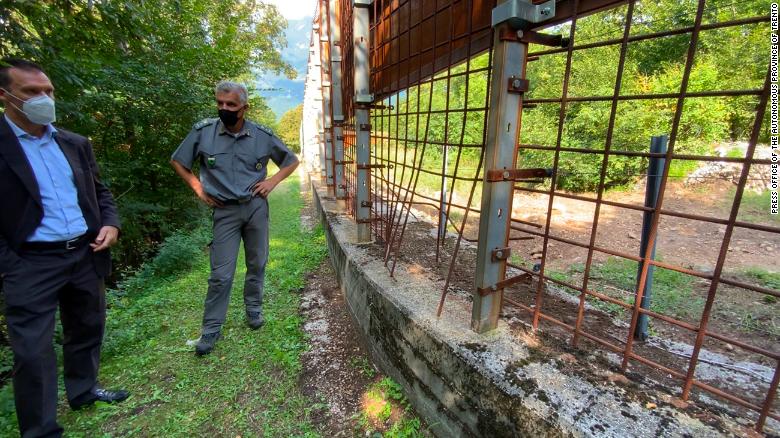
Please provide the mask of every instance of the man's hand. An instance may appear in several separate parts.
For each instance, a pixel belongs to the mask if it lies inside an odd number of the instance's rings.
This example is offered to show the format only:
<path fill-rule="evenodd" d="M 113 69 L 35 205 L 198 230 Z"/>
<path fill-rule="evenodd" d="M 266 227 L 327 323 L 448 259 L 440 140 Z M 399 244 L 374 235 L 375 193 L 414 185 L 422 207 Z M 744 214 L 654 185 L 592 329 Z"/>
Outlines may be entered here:
<path fill-rule="evenodd" d="M 266 198 L 271 191 L 275 188 L 278 183 L 272 178 L 256 183 L 252 192 L 253 196 L 260 196 Z"/>
<path fill-rule="evenodd" d="M 119 231 L 116 227 L 110 226 L 103 226 L 100 230 L 94 242 L 90 244 L 94 252 L 102 251 L 110 247 L 117 242 L 118 238 Z"/>
<path fill-rule="evenodd" d="M 298 166 L 299 162 L 295 161 L 294 163 L 279 169 L 279 171 L 271 177 L 254 185 L 252 192 L 253 196 L 259 196 L 266 198 L 270 193 L 279 183 L 287 178 Z"/>
<path fill-rule="evenodd" d="M 214 198 L 206 193 L 197 177 L 196 178 L 190 169 L 186 168 L 180 163 L 174 160 L 171 160 L 171 164 L 175 171 L 190 187 L 201 201 L 213 208 L 215 207 L 220 208 L 224 206 L 221 201 Z"/>
<path fill-rule="evenodd" d="M 198 183 L 196 190 L 194 189 L 196 196 L 202 201 L 209 206 L 213 208 L 220 208 L 224 206 L 222 202 L 206 193 Z"/>

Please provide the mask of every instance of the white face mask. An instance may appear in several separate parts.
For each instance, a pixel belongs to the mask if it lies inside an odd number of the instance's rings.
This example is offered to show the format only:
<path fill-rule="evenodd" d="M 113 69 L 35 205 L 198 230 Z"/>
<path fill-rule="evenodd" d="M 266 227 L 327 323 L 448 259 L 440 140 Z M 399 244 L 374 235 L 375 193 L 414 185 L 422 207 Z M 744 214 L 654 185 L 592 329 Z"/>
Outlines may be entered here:
<path fill-rule="evenodd" d="M 25 114 L 29 121 L 35 124 L 42 125 L 47 125 L 56 121 L 55 103 L 53 99 L 47 95 L 41 95 L 30 98 L 26 101 L 24 101 L 21 109 L 12 103 L 11 104 L 20 111 Z M 22 100 L 8 91 L 9 90 L 4 90 L 10 95 L 20 100 Z"/>

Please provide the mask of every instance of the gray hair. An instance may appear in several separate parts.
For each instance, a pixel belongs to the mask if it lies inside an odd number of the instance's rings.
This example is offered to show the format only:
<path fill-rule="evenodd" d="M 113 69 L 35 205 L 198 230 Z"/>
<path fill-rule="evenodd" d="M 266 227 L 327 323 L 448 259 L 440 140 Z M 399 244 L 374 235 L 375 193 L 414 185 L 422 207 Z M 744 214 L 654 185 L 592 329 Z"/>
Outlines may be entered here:
<path fill-rule="evenodd" d="M 215 90 L 216 94 L 228 92 L 238 92 L 239 98 L 242 104 L 246 104 L 248 101 L 248 92 L 247 88 L 244 84 L 231 81 L 221 81 L 216 85 Z"/>

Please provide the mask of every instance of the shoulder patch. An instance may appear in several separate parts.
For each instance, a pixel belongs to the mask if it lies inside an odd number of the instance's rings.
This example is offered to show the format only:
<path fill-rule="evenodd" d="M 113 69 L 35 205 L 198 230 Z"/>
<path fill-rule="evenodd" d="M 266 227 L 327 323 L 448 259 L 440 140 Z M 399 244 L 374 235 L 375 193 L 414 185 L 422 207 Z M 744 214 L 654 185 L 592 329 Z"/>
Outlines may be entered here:
<path fill-rule="evenodd" d="M 257 123 L 256 122 L 256 127 L 257 125 L 258 129 L 266 133 L 271 136 L 273 136 L 275 135 L 273 131 L 268 127 L 264 125 Z"/>
<path fill-rule="evenodd" d="M 214 123 L 219 119 L 215 118 L 207 118 L 200 121 L 193 125 L 193 129 L 198 130 L 199 130 L 205 127 Z"/>

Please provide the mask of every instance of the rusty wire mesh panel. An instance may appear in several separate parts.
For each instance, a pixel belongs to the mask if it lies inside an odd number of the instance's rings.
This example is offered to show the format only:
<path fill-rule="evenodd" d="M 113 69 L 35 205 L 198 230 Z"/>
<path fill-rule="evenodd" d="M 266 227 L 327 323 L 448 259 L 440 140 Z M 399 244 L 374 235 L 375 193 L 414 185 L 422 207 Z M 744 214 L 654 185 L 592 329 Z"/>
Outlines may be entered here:
<path fill-rule="evenodd" d="M 353 27 L 353 10 L 351 4 L 351 0 L 339 0 L 339 5 L 338 9 L 340 16 L 341 35 L 342 73 L 342 91 L 345 120 L 351 119 L 354 115 L 354 109 L 355 105 L 354 98 L 354 49 L 353 40 L 354 36 Z"/>
<path fill-rule="evenodd" d="M 371 88 L 378 98 L 384 98 L 429 78 L 435 73 L 446 69 L 488 49 L 492 43 L 491 12 L 497 0 L 380 0 L 373 3 L 374 10 L 371 28 L 372 50 Z"/>
<path fill-rule="evenodd" d="M 755 421 L 758 429 L 778 430 L 777 388 L 780 377 L 780 278 L 771 251 L 780 251 L 780 223 L 760 209 L 761 189 L 768 176 L 766 105 L 768 88 L 767 2 L 722 0 L 664 3 L 584 0 L 558 2 L 555 19 L 545 24 L 545 32 L 569 38 L 565 49 L 531 45 L 528 72 L 531 86 L 524 99 L 517 168 L 549 168 L 553 178 L 516 184 L 510 236 L 509 280 L 519 282 L 504 292 L 504 313 L 510 323 L 540 328 L 581 348 L 606 350 L 614 364 L 676 389 L 684 400 L 693 396 Z M 495 0 L 375 0 L 371 8 L 371 85 L 376 98 L 371 113 L 371 227 L 391 272 L 401 254 L 446 278 L 444 292 L 460 288 L 466 295 L 473 292 L 474 259 L 459 253 L 461 242 L 476 242 L 490 83 L 492 31 L 489 19 Z M 355 138 L 349 30 L 343 30 L 345 115 L 350 128 L 344 130 L 345 161 L 354 161 Z M 653 135 L 666 135 L 666 152 L 649 152 Z M 639 343 L 633 338 L 646 315 L 651 338 Z M 651 206 L 645 199 L 647 184 L 659 183 L 657 200 Z M 354 197 L 356 180 L 352 165 L 347 167 L 348 196 Z M 646 284 L 654 286 L 647 308 L 641 306 Z M 640 252 L 644 224 L 647 246 Z M 342 18 L 351 8 L 342 3 Z"/>
<path fill-rule="evenodd" d="M 488 98 L 490 54 L 485 52 L 493 40 L 489 17 L 494 1 L 399 1 L 375 2 L 371 28 L 372 42 L 372 87 L 378 98 L 371 114 L 372 138 L 372 181 L 373 229 L 378 241 L 385 245 L 385 260 L 392 273 L 402 248 L 406 245 L 404 252 L 441 261 L 440 249 L 445 243 L 445 231 L 463 225 L 457 221 L 475 210 L 472 196 L 479 183 Z M 432 239 L 405 238 L 409 227 L 414 227 L 420 219 L 437 224 L 439 230 Z M 459 194 L 462 201 L 454 201 L 453 193 Z M 466 58 L 481 51 L 481 55 Z"/>
<path fill-rule="evenodd" d="M 780 315 L 776 303 L 780 294 L 771 250 L 780 244 L 780 223 L 768 214 L 768 200 L 762 211 L 751 203 L 766 186 L 769 161 L 765 115 L 769 85 L 767 47 L 756 47 L 757 36 L 768 31 L 768 6 L 760 2 L 682 2 L 676 11 L 659 11 L 656 2 L 635 2 L 559 25 L 548 32 L 562 33 L 572 41 L 566 49 L 531 46 L 528 73 L 531 86 L 524 103 L 518 166 L 552 168 L 551 181 L 516 184 L 511 237 L 528 239 L 513 241 L 513 280 L 528 280 L 528 284 L 507 290 L 504 302 L 519 311 L 510 311 L 511 316 L 570 339 L 574 345 L 590 348 L 596 346 L 614 352 L 622 369 L 650 375 L 653 379 L 680 387 L 683 400 L 695 393 L 701 399 L 717 398 L 729 402 L 739 415 L 754 418 L 760 430 L 766 422 L 780 419 L 775 403 L 780 366 Z M 649 317 L 651 339 L 638 343 L 634 337 L 643 314 Z M 668 135 L 667 152 L 650 153 L 651 135 Z M 654 271 L 653 292 L 647 309 L 640 307 L 651 265 Z M 646 204 L 644 194 L 648 181 L 660 183 L 656 204 Z M 701 131 L 723 112 L 729 125 L 713 133 Z M 720 135 L 743 140 L 732 144 L 711 145 Z M 656 241 L 654 261 L 652 243 L 639 252 L 644 222 L 647 243 Z M 658 174 L 648 172 L 649 161 L 662 160 Z M 647 53 L 660 54 L 648 60 Z"/>
<path fill-rule="evenodd" d="M 355 169 L 356 155 L 356 134 L 354 126 L 354 117 L 348 119 L 343 129 L 344 160 L 346 163 L 344 169 L 345 170 L 346 200 L 347 213 L 355 219 L 356 213 L 357 174 Z"/>
<path fill-rule="evenodd" d="M 344 166 L 344 179 L 347 211 L 354 219 L 356 212 L 356 198 L 357 178 L 355 165 L 356 161 L 355 152 L 356 141 L 355 130 L 355 118 L 354 79 L 353 10 L 351 0 L 339 0 L 339 5 L 337 10 L 340 15 L 341 37 L 341 54 L 343 110 L 344 118 L 343 128 Z"/>

